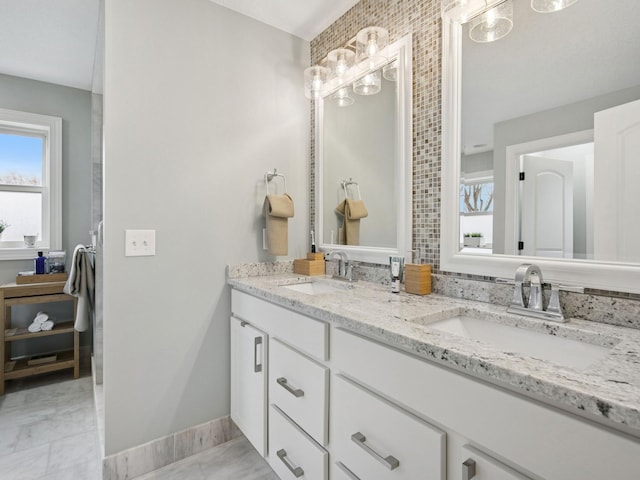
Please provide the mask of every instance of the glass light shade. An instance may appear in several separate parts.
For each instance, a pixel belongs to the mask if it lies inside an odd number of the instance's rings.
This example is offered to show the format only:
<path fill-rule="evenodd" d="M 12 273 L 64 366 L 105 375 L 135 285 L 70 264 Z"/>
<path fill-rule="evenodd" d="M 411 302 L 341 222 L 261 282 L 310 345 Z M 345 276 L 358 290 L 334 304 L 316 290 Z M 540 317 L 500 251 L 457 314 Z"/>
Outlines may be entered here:
<path fill-rule="evenodd" d="M 355 53 L 351 50 L 344 48 L 340 48 L 331 51 L 327 56 L 327 63 L 332 79 L 337 79 L 340 84 L 341 84 L 344 78 L 349 72 L 354 65 L 355 61 Z"/>
<path fill-rule="evenodd" d="M 389 81 L 393 81 L 393 82 L 397 81 L 398 71 L 397 65 L 398 63 L 397 58 L 391 62 L 385 65 L 382 70 L 384 78 Z"/>
<path fill-rule="evenodd" d="M 356 61 L 361 69 L 366 70 L 373 68 L 379 63 L 387 59 L 382 54 L 382 50 L 387 46 L 388 40 L 388 31 L 380 27 L 368 27 L 359 31 L 356 36 Z"/>
<path fill-rule="evenodd" d="M 550 13 L 562 10 L 572 5 L 579 0 L 531 0 L 531 8 L 535 11 L 539 13 Z"/>
<path fill-rule="evenodd" d="M 381 75 L 379 70 L 366 74 L 366 75 L 354 82 L 353 86 L 353 90 L 355 94 L 362 95 L 373 95 L 378 93 L 381 89 Z"/>
<path fill-rule="evenodd" d="M 306 98 L 311 99 L 317 99 L 323 90 L 327 81 L 329 70 L 325 67 L 315 65 L 304 70 L 304 89 Z"/>
<path fill-rule="evenodd" d="M 474 42 L 485 43 L 495 41 L 507 35 L 513 29 L 513 5 L 512 0 L 508 0 L 503 3 L 472 19 L 469 26 L 469 36 Z"/>
<path fill-rule="evenodd" d="M 466 23 L 471 18 L 481 12 L 486 8 L 486 4 L 485 0 L 442 0 L 442 15 L 450 18 L 454 21 L 460 23 Z"/>
<path fill-rule="evenodd" d="M 335 92 L 331 97 L 331 98 L 335 100 L 337 105 L 340 107 L 346 107 L 352 105 L 356 100 L 350 95 L 349 88 L 344 87 Z"/>

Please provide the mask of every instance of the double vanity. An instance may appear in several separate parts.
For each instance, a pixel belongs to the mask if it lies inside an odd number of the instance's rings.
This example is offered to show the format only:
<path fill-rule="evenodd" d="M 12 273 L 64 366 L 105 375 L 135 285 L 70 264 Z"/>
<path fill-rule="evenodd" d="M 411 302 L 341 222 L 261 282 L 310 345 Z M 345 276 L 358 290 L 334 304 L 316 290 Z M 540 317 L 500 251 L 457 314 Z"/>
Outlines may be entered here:
<path fill-rule="evenodd" d="M 231 417 L 281 478 L 334 479 L 576 479 L 633 478 L 635 461 L 640 453 L 640 331 L 576 319 L 558 323 L 506 313 L 507 307 L 431 294 L 425 297 L 390 293 L 389 287 L 367 282 L 343 282 L 324 277 L 304 277 L 289 273 L 228 279 L 232 289 Z"/>

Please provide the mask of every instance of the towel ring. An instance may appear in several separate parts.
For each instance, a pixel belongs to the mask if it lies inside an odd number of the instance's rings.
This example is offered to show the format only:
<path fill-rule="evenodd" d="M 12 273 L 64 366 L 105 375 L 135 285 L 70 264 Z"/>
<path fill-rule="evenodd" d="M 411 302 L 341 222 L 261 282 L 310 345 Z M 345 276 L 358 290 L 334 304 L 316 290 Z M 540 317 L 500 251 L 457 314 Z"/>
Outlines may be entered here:
<path fill-rule="evenodd" d="M 282 177 L 284 185 L 284 190 L 285 194 L 287 192 L 286 179 L 285 175 L 277 173 L 277 169 L 275 167 L 273 171 L 274 172 L 267 171 L 264 176 L 267 194 L 267 195 L 271 194 L 269 192 L 269 182 L 273 180 L 275 176 L 276 177 Z"/>
<path fill-rule="evenodd" d="M 349 196 L 347 188 L 348 186 L 355 185 L 357 190 L 358 196 L 357 200 L 361 200 L 361 194 L 358 182 L 353 181 L 351 177 L 350 177 L 348 181 L 344 179 L 341 183 L 344 190 L 345 195 L 345 199 L 349 199 Z M 356 199 L 352 198 L 350 199 L 354 200 Z"/>

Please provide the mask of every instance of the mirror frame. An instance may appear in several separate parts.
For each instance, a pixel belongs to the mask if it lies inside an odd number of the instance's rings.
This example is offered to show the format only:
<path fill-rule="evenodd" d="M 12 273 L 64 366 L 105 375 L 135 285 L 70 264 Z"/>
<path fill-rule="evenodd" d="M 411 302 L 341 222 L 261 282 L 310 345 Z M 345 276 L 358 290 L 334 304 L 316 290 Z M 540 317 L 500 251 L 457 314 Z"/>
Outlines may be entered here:
<path fill-rule="evenodd" d="M 397 195 L 395 199 L 397 215 L 396 225 L 389 226 L 397 231 L 395 248 L 331 244 L 326 242 L 323 236 L 323 171 L 324 167 L 323 148 L 323 131 L 324 99 L 333 93 L 335 89 L 328 92 L 316 101 L 314 119 L 316 128 L 315 149 L 315 229 L 319 250 L 325 252 L 333 250 L 341 250 L 347 253 L 350 260 L 379 264 L 389 264 L 389 256 L 405 256 L 411 248 L 412 242 L 412 103 L 413 99 L 412 88 L 412 39 L 410 33 L 385 48 L 385 56 L 389 59 L 398 58 L 398 83 L 396 145 L 395 182 Z M 368 72 L 362 72 L 351 80 L 364 76 Z M 380 68 L 385 64 L 382 63 L 375 68 Z"/>
<path fill-rule="evenodd" d="M 640 265 L 619 263 L 495 254 L 487 255 L 459 252 L 459 197 L 461 138 L 461 68 L 462 24 L 454 18 L 443 14 L 442 23 L 443 41 L 442 62 L 442 110 L 441 215 L 440 270 L 443 271 L 501 278 L 513 279 L 517 267 L 523 263 L 536 263 L 542 270 L 545 282 L 619 292 L 640 293 Z"/>

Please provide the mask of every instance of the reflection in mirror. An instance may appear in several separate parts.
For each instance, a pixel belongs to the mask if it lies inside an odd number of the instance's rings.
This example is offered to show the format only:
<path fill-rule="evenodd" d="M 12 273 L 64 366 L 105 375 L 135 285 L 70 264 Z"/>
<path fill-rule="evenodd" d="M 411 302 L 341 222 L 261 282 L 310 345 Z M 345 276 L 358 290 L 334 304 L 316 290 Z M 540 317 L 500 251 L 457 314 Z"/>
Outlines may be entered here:
<path fill-rule="evenodd" d="M 348 253 L 349 258 L 367 262 L 388 264 L 389 256 L 405 256 L 411 247 L 411 38 L 407 36 L 386 47 L 373 68 L 366 72 L 356 72 L 316 102 L 316 229 L 321 250 L 340 248 Z"/>
<path fill-rule="evenodd" d="M 636 218 L 634 192 L 640 182 L 640 169 L 632 159 L 640 156 L 640 64 L 637 60 L 640 49 L 640 31 L 634 22 L 640 15 L 640 6 L 636 0 L 622 0 L 614 3 L 581 1 L 562 11 L 550 14 L 536 14 L 525 1 L 513 1 L 513 31 L 497 42 L 479 43 L 471 41 L 467 24 L 461 28 L 462 61 L 459 249 L 464 253 L 497 254 L 634 263 L 640 262 L 640 249 L 628 238 L 640 237 L 640 223 L 628 219 Z M 472 232 L 481 234 L 481 244 L 471 246 L 465 239 Z M 596 24 L 598 35 L 592 34 Z"/>
<path fill-rule="evenodd" d="M 640 250 L 635 239 L 640 237 L 635 186 L 640 183 L 640 67 L 640 30 L 635 26 L 640 15 L 640 1 L 620 0 L 613 2 L 578 1 L 562 11 L 545 14 L 534 13 L 528 1 L 513 1 L 513 29 L 498 41 L 480 44 L 469 39 L 468 27 L 446 11 L 443 16 L 442 171 L 440 267 L 443 271 L 512 279 L 516 268 L 524 262 L 540 265 L 547 281 L 621 292 L 640 293 Z M 464 233 L 482 234 L 477 244 L 465 240 Z M 490 195 L 492 182 L 492 207 L 484 211 Z M 565 148 L 575 146 L 575 156 Z M 464 202 L 466 191 L 471 208 Z M 525 180 L 519 180 L 523 170 Z"/>
<path fill-rule="evenodd" d="M 362 245 L 389 248 L 396 248 L 396 232 L 393 227 L 397 222 L 396 201 L 396 188 L 393 181 L 395 165 L 393 161 L 396 143 L 396 82 L 387 80 L 381 75 L 381 90 L 375 95 L 352 95 L 354 101 L 351 105 L 341 106 L 341 98 L 329 98 L 324 101 L 323 136 L 323 236 L 330 244 L 349 245 Z M 351 91 L 351 84 L 344 88 Z"/>

